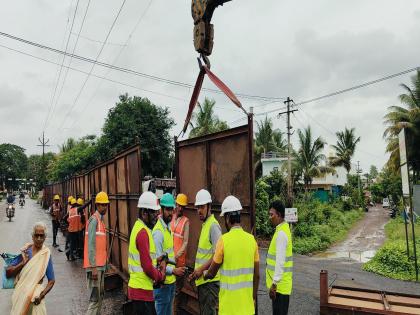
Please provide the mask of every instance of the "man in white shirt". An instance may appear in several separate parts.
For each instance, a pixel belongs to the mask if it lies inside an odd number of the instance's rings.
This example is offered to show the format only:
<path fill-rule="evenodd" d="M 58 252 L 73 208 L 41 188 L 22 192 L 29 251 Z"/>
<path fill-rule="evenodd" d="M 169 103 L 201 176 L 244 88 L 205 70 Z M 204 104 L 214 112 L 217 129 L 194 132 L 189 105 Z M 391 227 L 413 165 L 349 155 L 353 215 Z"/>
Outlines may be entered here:
<path fill-rule="evenodd" d="M 269 216 L 271 223 L 276 229 L 270 244 L 267 256 L 266 279 L 266 285 L 269 290 L 269 295 L 272 301 L 273 315 L 288 315 L 289 299 L 292 289 L 293 256 L 292 249 L 292 238 L 288 223 L 284 220 L 285 214 L 285 209 L 283 205 L 280 201 L 275 201 L 271 203 L 269 210 Z"/>

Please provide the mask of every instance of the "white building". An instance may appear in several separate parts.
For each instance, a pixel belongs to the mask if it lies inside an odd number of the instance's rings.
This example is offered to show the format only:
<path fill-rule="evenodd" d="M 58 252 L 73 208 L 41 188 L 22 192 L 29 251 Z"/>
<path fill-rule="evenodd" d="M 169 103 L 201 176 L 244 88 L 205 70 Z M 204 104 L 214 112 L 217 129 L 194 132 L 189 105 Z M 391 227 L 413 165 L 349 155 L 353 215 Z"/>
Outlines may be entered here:
<path fill-rule="evenodd" d="M 275 170 L 282 171 L 283 165 L 288 163 L 287 162 L 287 153 L 269 152 L 268 153 L 264 153 L 261 155 L 262 171 L 262 176 L 266 176 L 270 175 L 271 172 Z"/>

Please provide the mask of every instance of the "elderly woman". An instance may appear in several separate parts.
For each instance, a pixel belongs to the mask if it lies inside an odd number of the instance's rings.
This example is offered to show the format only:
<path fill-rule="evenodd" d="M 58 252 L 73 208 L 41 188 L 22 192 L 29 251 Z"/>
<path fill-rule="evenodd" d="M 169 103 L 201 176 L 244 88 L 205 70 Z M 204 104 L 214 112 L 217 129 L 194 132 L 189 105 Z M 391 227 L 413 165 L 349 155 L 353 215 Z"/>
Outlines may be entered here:
<path fill-rule="evenodd" d="M 12 298 L 12 307 L 11 314 L 16 315 L 42 315 L 47 314 L 44 299 L 46 295 L 53 287 L 55 282 L 53 266 L 49 248 L 44 245 L 47 228 L 44 222 L 38 222 L 33 226 L 32 237 L 33 243 L 26 244 L 21 250 L 22 252 L 21 258 L 16 265 L 8 268 L 6 272 L 7 277 L 16 277 L 15 284 L 15 289 Z M 47 286 L 42 285 L 45 275 L 48 280 Z"/>

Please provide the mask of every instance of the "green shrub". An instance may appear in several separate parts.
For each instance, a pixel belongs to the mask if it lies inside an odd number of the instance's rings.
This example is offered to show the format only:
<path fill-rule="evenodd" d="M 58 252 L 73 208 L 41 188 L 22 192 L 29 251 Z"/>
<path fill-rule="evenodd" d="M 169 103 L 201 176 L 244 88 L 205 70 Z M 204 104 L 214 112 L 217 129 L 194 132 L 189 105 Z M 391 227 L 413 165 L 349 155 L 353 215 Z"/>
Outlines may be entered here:
<path fill-rule="evenodd" d="M 406 246 L 404 241 L 395 241 L 388 243 L 381 248 L 379 250 L 376 254 L 373 259 L 368 262 L 369 263 L 364 264 L 363 269 L 367 271 L 373 272 L 381 275 L 391 277 L 397 279 L 404 280 L 408 280 L 413 279 L 415 272 L 414 263 L 407 258 L 406 251 Z"/>
<path fill-rule="evenodd" d="M 265 237 L 271 236 L 274 230 L 269 220 L 268 210 L 269 206 L 269 196 L 266 191 L 268 188 L 268 184 L 264 180 L 260 179 L 256 181 L 256 227 L 257 235 Z"/>

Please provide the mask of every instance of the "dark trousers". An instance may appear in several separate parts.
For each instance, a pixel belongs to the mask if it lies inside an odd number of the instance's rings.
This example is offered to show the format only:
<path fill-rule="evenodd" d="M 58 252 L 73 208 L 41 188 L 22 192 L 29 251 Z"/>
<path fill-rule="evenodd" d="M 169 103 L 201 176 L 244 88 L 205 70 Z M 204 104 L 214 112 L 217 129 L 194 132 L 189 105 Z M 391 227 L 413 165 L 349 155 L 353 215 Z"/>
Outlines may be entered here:
<path fill-rule="evenodd" d="M 74 255 L 77 249 L 78 237 L 78 233 L 80 232 L 68 232 L 69 240 L 70 244 L 69 248 L 69 252 L 68 256 L 71 258 L 74 258 Z"/>
<path fill-rule="evenodd" d="M 219 296 L 220 286 L 220 282 L 212 282 L 206 283 L 198 286 L 198 296 L 200 307 L 200 315 L 217 315 L 218 313 Z"/>
<path fill-rule="evenodd" d="M 60 226 L 59 221 L 55 220 L 52 220 L 53 239 L 53 245 L 57 244 L 57 235 L 59 227 Z"/>
<path fill-rule="evenodd" d="M 289 302 L 290 295 L 285 295 L 278 293 L 276 293 L 276 297 L 275 300 L 272 301 L 273 315 L 286 315 L 288 314 Z"/>
<path fill-rule="evenodd" d="M 174 303 L 173 307 L 175 314 L 182 314 L 182 311 L 180 307 L 181 303 L 181 299 L 182 289 L 184 286 L 185 276 L 181 276 L 183 277 L 177 277 L 176 280 L 176 286 Z"/>
<path fill-rule="evenodd" d="M 78 232 L 78 237 L 77 250 L 79 257 L 83 257 L 84 251 L 84 228 L 83 230 Z"/>
<path fill-rule="evenodd" d="M 134 300 L 132 302 L 132 309 L 136 315 L 156 315 L 155 305 L 154 302 L 150 302 Z"/>

